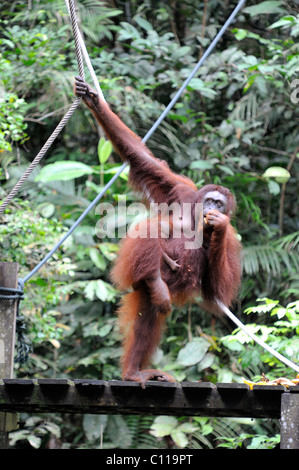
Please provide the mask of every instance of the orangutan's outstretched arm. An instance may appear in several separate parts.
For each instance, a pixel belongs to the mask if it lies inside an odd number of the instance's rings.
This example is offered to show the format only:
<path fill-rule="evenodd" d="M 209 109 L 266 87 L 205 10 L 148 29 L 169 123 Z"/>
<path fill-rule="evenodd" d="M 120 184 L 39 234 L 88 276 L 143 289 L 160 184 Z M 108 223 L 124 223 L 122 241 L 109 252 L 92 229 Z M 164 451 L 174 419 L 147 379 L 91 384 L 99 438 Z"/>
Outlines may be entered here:
<path fill-rule="evenodd" d="M 184 184 L 196 191 L 196 187 L 192 181 L 171 171 L 166 163 L 156 159 L 140 138 L 129 129 L 110 108 L 106 102 L 100 99 L 97 93 L 80 77 L 76 77 L 75 88 L 75 92 L 76 96 L 81 97 L 92 112 L 97 121 L 101 126 L 110 141 L 123 160 L 130 164 L 130 182 L 135 189 L 142 192 L 150 201 L 158 203 L 163 202 L 167 202 L 170 192 L 177 184 Z"/>

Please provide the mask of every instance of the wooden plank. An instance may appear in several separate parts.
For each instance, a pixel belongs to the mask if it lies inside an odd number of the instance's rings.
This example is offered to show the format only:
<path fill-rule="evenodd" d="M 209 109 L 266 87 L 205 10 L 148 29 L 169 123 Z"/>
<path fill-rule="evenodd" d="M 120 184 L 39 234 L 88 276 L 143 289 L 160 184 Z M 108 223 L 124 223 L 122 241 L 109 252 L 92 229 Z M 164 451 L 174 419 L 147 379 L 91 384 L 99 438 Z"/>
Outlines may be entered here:
<path fill-rule="evenodd" d="M 144 389 L 136 382 L 81 380 L 69 381 L 65 379 L 45 380 L 25 380 L 7 379 L 0 381 L 0 411 L 20 411 L 29 413 L 46 412 L 105 414 L 131 414 L 189 416 L 239 417 L 272 418 L 280 418 L 281 396 L 290 393 L 283 387 L 272 387 L 268 390 L 251 390 L 244 384 L 224 384 L 196 383 L 179 383 L 147 382 Z"/>

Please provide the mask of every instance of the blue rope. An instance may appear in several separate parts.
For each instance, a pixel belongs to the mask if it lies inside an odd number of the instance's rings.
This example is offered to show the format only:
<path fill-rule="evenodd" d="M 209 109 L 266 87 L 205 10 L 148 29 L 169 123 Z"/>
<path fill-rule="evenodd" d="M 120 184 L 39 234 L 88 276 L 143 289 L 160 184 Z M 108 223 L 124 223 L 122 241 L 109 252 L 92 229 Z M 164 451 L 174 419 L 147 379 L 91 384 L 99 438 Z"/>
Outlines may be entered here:
<path fill-rule="evenodd" d="M 195 67 L 192 72 L 175 95 L 160 117 L 145 136 L 142 142 L 146 142 L 148 139 L 154 132 L 182 94 L 188 85 L 203 63 L 213 50 L 218 42 L 221 38 L 244 4 L 246 0 L 241 0 L 228 19 L 222 27 Z"/>

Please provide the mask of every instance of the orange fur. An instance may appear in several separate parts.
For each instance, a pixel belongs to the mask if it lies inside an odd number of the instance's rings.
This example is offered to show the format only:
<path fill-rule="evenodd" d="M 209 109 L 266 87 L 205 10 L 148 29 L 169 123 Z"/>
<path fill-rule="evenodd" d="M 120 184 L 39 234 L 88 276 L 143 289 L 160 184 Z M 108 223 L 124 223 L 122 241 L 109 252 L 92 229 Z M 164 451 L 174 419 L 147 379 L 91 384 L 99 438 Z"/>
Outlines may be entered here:
<path fill-rule="evenodd" d="M 149 295 L 145 289 L 138 290 L 127 294 L 121 299 L 121 304 L 118 310 L 119 325 L 123 338 L 123 354 L 121 359 L 122 369 L 122 374 L 123 378 L 128 374 L 144 368 L 148 365 L 155 350 L 161 339 L 163 329 L 167 316 L 158 312 L 157 308 L 150 302 Z"/>

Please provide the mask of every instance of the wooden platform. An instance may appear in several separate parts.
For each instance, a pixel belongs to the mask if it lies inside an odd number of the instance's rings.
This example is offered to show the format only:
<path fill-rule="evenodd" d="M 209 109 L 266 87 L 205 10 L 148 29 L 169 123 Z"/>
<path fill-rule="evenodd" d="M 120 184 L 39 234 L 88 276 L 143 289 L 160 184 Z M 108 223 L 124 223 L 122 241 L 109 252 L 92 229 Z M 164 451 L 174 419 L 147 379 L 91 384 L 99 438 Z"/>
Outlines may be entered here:
<path fill-rule="evenodd" d="M 12 377 L 16 323 L 16 302 L 8 302 L 4 299 L 0 306 L 0 375 L 0 439 L 0 450 L 8 447 L 8 433 L 17 428 L 18 412 L 25 412 L 29 414 L 44 413 L 111 414 L 128 414 L 225 417 L 273 418 L 280 420 L 281 438 L 281 449 L 299 449 L 299 386 L 293 386 L 288 389 L 282 386 L 254 386 L 252 391 L 246 384 L 237 384 L 192 382 L 176 383 L 147 382 L 144 388 L 133 382 L 90 380 L 47 379 L 25 380 L 8 378 Z M 6 289 L 16 289 L 18 268 L 16 263 L 0 262 L 0 287 Z"/>
<path fill-rule="evenodd" d="M 289 390 L 282 386 L 256 386 L 251 391 L 246 384 L 215 384 L 200 382 L 166 383 L 152 381 L 147 383 L 144 389 L 136 382 L 110 381 L 54 379 L 23 380 L 13 379 L 1 379 L 0 384 L 0 411 L 33 413 L 40 412 L 48 412 L 104 414 L 134 414 L 192 416 L 273 418 L 280 418 L 282 395 L 298 394 L 299 390 L 297 386 Z"/>
<path fill-rule="evenodd" d="M 37 413 L 128 414 L 227 417 L 269 418 L 280 419 L 281 449 L 299 449 L 299 386 L 289 387 L 264 385 L 260 386 L 254 386 L 252 390 L 245 384 L 237 384 L 193 382 L 173 383 L 147 382 L 145 388 L 134 382 L 85 380 L 49 379 L 28 380 L 10 379 L 0 379 L 0 412 L 6 412 L 13 415 L 18 412 Z"/>

